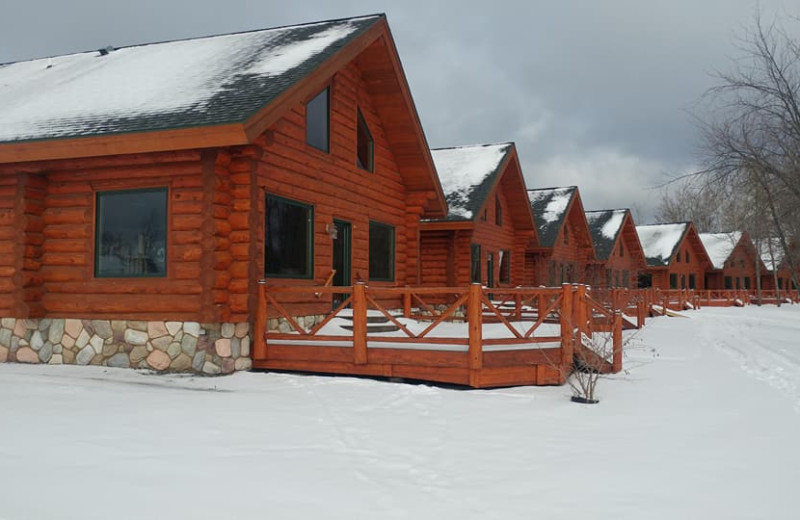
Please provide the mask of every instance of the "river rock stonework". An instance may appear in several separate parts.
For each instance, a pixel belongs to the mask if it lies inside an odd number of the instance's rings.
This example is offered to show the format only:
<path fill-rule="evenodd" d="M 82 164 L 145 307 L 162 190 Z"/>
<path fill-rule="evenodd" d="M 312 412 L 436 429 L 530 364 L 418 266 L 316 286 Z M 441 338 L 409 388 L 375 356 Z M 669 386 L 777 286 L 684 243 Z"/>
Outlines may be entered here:
<path fill-rule="evenodd" d="M 0 323 L 0 362 L 93 365 L 99 365 L 123 368 L 137 368 L 168 372 L 192 372 L 214 375 L 250 369 L 251 326 L 247 323 L 214 323 L 108 320 L 50 319 L 27 319 L 1 318 Z"/>

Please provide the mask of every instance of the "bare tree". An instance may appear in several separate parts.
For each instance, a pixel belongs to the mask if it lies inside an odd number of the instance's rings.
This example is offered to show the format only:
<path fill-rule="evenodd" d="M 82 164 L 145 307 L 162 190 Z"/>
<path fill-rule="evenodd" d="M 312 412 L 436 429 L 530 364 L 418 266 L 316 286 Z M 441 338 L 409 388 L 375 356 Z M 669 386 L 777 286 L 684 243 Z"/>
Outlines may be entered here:
<path fill-rule="evenodd" d="M 742 57 L 735 62 L 732 71 L 716 73 L 718 85 L 710 89 L 704 97 L 711 118 L 698 119 L 703 135 L 702 155 L 704 162 L 700 173 L 706 188 L 729 194 L 740 189 L 743 201 L 760 199 L 763 213 L 749 216 L 751 223 L 769 222 L 769 232 L 756 234 L 776 237 L 793 273 L 797 273 L 795 256 L 793 250 L 797 243 L 797 221 L 800 217 L 800 42 L 777 23 L 765 24 L 760 15 L 756 15 L 752 26 L 738 41 Z"/>

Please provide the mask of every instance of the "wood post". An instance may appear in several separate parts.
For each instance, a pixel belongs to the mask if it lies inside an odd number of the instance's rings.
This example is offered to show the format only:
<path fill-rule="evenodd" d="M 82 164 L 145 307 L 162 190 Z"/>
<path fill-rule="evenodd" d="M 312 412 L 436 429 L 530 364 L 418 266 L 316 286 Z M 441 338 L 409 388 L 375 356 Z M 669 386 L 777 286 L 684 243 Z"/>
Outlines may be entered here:
<path fill-rule="evenodd" d="M 410 318 L 411 314 L 411 295 L 410 288 L 406 287 L 406 291 L 403 295 L 403 314 L 406 319 Z"/>
<path fill-rule="evenodd" d="M 622 371 L 622 314 L 618 311 L 614 313 L 613 326 L 612 344 L 613 348 L 612 367 L 612 372 L 615 373 Z"/>
<path fill-rule="evenodd" d="M 254 360 L 263 360 L 267 359 L 266 326 L 267 316 L 266 293 L 266 285 L 261 282 L 257 285 L 258 299 L 257 310 L 255 318 L 253 342 L 254 340 L 253 357 Z"/>
<path fill-rule="evenodd" d="M 521 321 L 522 319 L 522 295 L 520 294 L 516 294 L 515 297 L 515 308 L 517 320 Z"/>
<path fill-rule="evenodd" d="M 562 297 L 560 313 L 561 342 L 562 352 L 561 365 L 563 370 L 572 365 L 573 351 L 574 329 L 573 320 L 574 322 L 573 295 L 573 286 L 569 284 L 562 284 Z"/>
<path fill-rule="evenodd" d="M 467 311 L 469 341 L 468 346 L 468 362 L 469 368 L 473 370 L 482 368 L 482 288 L 480 283 L 472 283 L 469 288 Z"/>
<path fill-rule="evenodd" d="M 367 317 L 366 286 L 363 282 L 359 282 L 353 285 L 352 300 L 353 322 L 353 346 L 354 364 L 359 365 L 367 364 L 367 342 L 366 338 L 367 332 Z"/>

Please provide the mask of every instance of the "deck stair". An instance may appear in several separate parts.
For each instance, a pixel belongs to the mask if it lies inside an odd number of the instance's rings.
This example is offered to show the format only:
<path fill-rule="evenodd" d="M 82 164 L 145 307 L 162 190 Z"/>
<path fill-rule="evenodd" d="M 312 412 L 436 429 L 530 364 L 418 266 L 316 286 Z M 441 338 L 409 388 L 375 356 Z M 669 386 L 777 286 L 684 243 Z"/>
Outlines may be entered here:
<path fill-rule="evenodd" d="M 367 333 L 376 333 L 395 332 L 400 330 L 395 323 L 391 322 L 386 316 L 381 313 L 369 313 L 366 318 L 367 324 Z M 352 323 L 353 319 L 352 314 L 340 314 L 339 317 L 349 323 L 341 324 L 340 327 L 345 330 L 352 331 L 353 327 Z M 392 316 L 396 319 L 402 318 L 402 314 L 392 313 Z"/>

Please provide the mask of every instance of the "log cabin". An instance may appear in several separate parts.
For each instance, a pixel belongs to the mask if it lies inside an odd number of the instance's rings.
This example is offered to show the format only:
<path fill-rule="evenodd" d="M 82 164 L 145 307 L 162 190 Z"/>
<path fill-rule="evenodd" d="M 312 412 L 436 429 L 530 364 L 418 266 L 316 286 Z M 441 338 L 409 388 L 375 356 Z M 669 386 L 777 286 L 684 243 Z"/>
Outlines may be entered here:
<path fill-rule="evenodd" d="M 448 205 L 448 213 L 444 219 L 425 219 L 421 224 L 421 246 L 422 284 L 426 286 L 455 286 L 478 283 L 491 287 L 510 287 L 521 285 L 526 244 L 536 240 L 536 230 L 514 142 L 436 149 L 431 152 Z"/>
<path fill-rule="evenodd" d="M 81 53 L 0 65 L 0 326 L 0 361 L 136 367 L 215 374 L 250 368 L 253 327 L 258 304 L 257 280 L 298 285 L 348 285 L 360 279 L 378 287 L 420 283 L 419 219 L 445 218 L 447 206 L 385 16 L 377 15 L 217 36 Z M 295 314 L 312 314 L 331 307 L 335 295 L 295 303 Z"/>
<path fill-rule="evenodd" d="M 713 265 L 691 221 L 665 224 L 641 225 L 636 227 L 648 264 L 645 272 L 640 278 L 640 287 L 650 287 L 667 290 L 682 289 L 704 289 L 705 273 Z"/>
<path fill-rule="evenodd" d="M 616 287 L 634 289 L 638 287 L 638 279 L 640 271 L 646 270 L 647 264 L 631 213 L 629 209 L 617 209 L 586 212 L 586 218 L 590 229 L 596 255 L 594 260 L 589 267 L 588 282 L 595 287 L 612 288 Z"/>
<path fill-rule="evenodd" d="M 588 264 L 595 259 L 595 251 L 579 192 L 576 186 L 566 187 L 528 190 L 528 197 L 537 227 L 538 243 L 529 242 L 526 249 L 524 278 L 526 285 L 536 285 L 555 286 L 565 283 L 588 283 Z"/>
<path fill-rule="evenodd" d="M 761 260 L 747 232 L 730 232 L 728 233 L 701 233 L 699 236 L 711 261 L 711 266 L 705 276 L 705 289 L 710 290 L 744 290 L 751 291 L 756 289 L 757 283 L 756 278 L 762 270 Z"/>
<path fill-rule="evenodd" d="M 792 278 L 792 272 L 779 238 L 772 238 L 760 241 L 759 246 L 762 268 L 760 273 L 761 283 L 761 289 L 768 291 L 784 291 L 797 289 L 796 280 Z"/>

